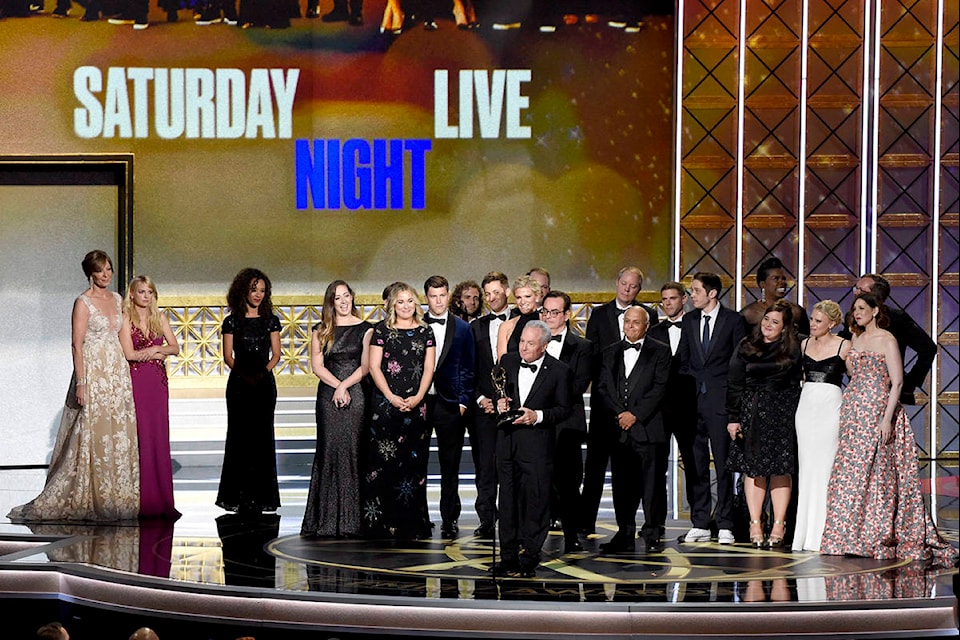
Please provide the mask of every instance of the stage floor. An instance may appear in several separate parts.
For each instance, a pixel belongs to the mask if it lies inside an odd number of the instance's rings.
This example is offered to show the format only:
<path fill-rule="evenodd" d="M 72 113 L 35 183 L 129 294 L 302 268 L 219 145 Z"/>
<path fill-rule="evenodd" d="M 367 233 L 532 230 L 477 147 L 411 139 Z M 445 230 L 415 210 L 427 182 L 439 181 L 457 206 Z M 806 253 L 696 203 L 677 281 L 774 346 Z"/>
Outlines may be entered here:
<path fill-rule="evenodd" d="M 584 539 L 584 551 L 564 554 L 562 534 L 550 532 L 536 579 L 494 579 L 488 571 L 495 554 L 493 541 L 473 538 L 472 510 L 466 508 L 458 538 L 405 542 L 305 539 L 298 537 L 305 491 L 284 488 L 280 514 L 249 519 L 222 512 L 213 506 L 214 492 L 177 487 L 177 505 L 184 514 L 177 523 L 142 523 L 138 526 L 30 525 L 0 524 L 0 594 L 6 597 L 56 598 L 92 606 L 144 611 L 172 619 L 223 620 L 265 628 L 324 629 L 341 637 L 370 633 L 412 634 L 445 637 L 587 637 L 780 636 L 852 633 L 857 637 L 919 637 L 956 635 L 955 569 L 930 570 L 919 563 L 824 556 L 817 553 L 751 549 L 747 544 L 677 543 L 688 523 L 671 521 L 662 553 L 646 554 L 639 542 L 635 553 L 602 554 L 597 547 L 617 530 L 605 509 L 596 534 Z M 956 473 L 944 469 L 933 501 L 942 535 L 958 545 Z M 22 499 L 22 491 L 0 491 L 2 514 Z M 439 523 L 435 490 L 431 488 L 431 512 Z"/>

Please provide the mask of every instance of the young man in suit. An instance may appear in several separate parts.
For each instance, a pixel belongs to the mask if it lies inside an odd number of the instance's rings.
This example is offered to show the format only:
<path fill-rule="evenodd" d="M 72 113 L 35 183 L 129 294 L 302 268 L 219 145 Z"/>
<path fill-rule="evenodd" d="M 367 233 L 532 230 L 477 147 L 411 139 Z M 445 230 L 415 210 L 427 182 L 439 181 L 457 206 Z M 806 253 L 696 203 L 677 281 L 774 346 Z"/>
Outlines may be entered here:
<path fill-rule="evenodd" d="M 693 452 L 696 481 L 692 489 L 691 518 L 693 527 L 680 538 L 681 542 L 705 542 L 711 539 L 710 525 L 712 501 L 710 477 L 710 461 L 712 453 L 717 481 L 717 500 L 714 516 L 718 530 L 718 543 L 734 544 L 732 504 L 733 500 L 732 474 L 726 469 L 730 440 L 727 430 L 726 397 L 729 362 L 745 334 L 745 325 L 740 314 L 721 305 L 718 299 L 722 286 L 720 277 L 712 273 L 700 272 L 694 275 L 689 294 L 696 310 L 683 317 L 679 347 L 680 359 L 680 374 L 693 376 L 697 391 L 697 413 Z"/>
<path fill-rule="evenodd" d="M 587 450 L 581 503 L 582 507 L 581 530 L 588 534 L 594 532 L 612 445 L 620 436 L 613 428 L 611 418 L 598 413 L 598 408 L 591 404 L 591 418 L 587 438 Z M 592 342 L 598 353 L 623 339 L 623 314 L 631 306 L 640 306 L 647 311 L 651 326 L 655 325 L 658 317 L 654 310 L 636 301 L 643 284 L 643 273 L 638 267 L 628 266 L 619 271 L 616 283 L 616 298 L 594 309 L 589 317 L 586 330 L 586 338 Z M 598 382 L 600 370 L 595 366 L 593 377 L 594 389 Z"/>
<path fill-rule="evenodd" d="M 543 321 L 536 320 L 528 322 L 521 335 L 518 352 L 505 353 L 500 362 L 505 374 L 507 397 L 497 400 L 499 414 L 516 409 L 520 416 L 499 428 L 497 435 L 497 465 L 500 487 L 499 500 L 501 561 L 492 568 L 496 574 L 534 577 L 549 526 L 549 497 L 553 468 L 553 456 L 556 427 L 571 415 L 573 403 L 572 376 L 567 366 L 545 352 L 552 333 Z"/>
<path fill-rule="evenodd" d="M 436 432 L 441 475 L 440 509 L 442 522 L 441 535 L 446 538 L 455 537 L 459 531 L 458 520 L 461 509 L 459 494 L 459 471 L 466 425 L 463 417 L 474 398 L 474 368 L 475 364 L 474 343 L 468 323 L 455 316 L 449 309 L 449 283 L 444 277 L 435 275 L 425 280 L 424 287 L 428 309 L 425 319 L 434 331 L 437 356 L 433 382 L 427 395 L 428 421 Z"/>
<path fill-rule="evenodd" d="M 667 434 L 668 446 L 671 433 L 676 440 L 680 457 L 683 464 L 685 491 L 689 505 L 694 503 L 692 489 L 696 483 L 696 477 L 693 450 L 697 419 L 697 386 L 694 378 L 688 374 L 680 375 L 679 345 L 681 337 L 681 328 L 688 297 L 685 287 L 680 282 L 668 282 L 661 286 L 661 308 L 665 316 L 658 324 L 648 330 L 648 336 L 670 346 L 672 355 L 670 375 L 668 379 L 666 393 L 662 407 L 663 421 Z M 663 464 L 669 463 L 669 445 L 662 453 L 667 457 Z"/>
<path fill-rule="evenodd" d="M 497 360 L 496 353 L 499 326 L 511 316 L 508 301 L 510 293 L 508 276 L 500 272 L 490 272 L 482 279 L 481 286 L 489 312 L 472 323 L 471 328 L 475 349 L 475 364 L 476 398 L 474 420 L 469 426 L 471 448 L 475 471 L 475 481 L 477 492 L 475 508 L 480 524 L 473 533 L 480 538 L 493 538 L 495 533 L 497 486 L 495 455 L 497 422 L 495 405 L 498 395 L 493 385 L 491 373 Z"/>
<path fill-rule="evenodd" d="M 551 528 L 556 528 L 554 521 L 558 519 L 564 534 L 564 553 L 584 550 L 578 538 L 580 506 L 580 486 L 583 474 L 582 445 L 585 440 L 586 426 L 584 394 L 589 386 L 594 368 L 595 355 L 593 343 L 570 332 L 568 323 L 571 315 L 571 301 L 569 295 L 561 291 L 553 290 L 545 294 L 539 316 L 551 330 L 551 340 L 547 347 L 547 353 L 569 366 L 573 376 L 573 411 L 570 417 L 557 426 L 557 436 L 554 457 L 554 474 L 551 495 Z"/>
<path fill-rule="evenodd" d="M 661 410 L 671 366 L 670 346 L 647 337 L 648 321 L 647 311 L 639 307 L 633 307 L 624 313 L 624 340 L 604 350 L 597 398 L 605 408 L 604 414 L 614 418 L 614 426 L 619 432 L 618 443 L 613 446 L 612 458 L 613 501 L 619 531 L 611 541 L 600 546 L 602 551 L 633 551 L 635 543 L 637 508 L 643 503 L 644 523 L 640 532 L 648 552 L 661 552 L 667 505 L 666 482 L 668 436 L 664 427 Z"/>

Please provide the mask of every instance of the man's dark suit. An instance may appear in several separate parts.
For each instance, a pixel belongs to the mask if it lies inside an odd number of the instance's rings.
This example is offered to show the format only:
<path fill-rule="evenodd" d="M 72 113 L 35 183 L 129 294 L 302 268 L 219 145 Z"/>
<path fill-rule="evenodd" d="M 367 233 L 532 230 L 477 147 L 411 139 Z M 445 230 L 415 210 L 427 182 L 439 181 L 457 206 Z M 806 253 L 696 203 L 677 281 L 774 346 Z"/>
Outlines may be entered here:
<path fill-rule="evenodd" d="M 697 387 L 695 379 L 688 374 L 680 374 L 679 344 L 676 353 L 672 356 L 670 373 L 662 409 L 664 425 L 667 435 L 668 446 L 664 453 L 669 458 L 669 438 L 671 433 L 676 440 L 684 471 L 685 493 L 689 504 L 693 503 L 693 487 L 696 482 L 696 477 L 693 450 L 697 420 Z M 667 345 L 671 344 L 669 332 L 672 325 L 670 321 L 664 320 L 648 330 L 646 336 L 657 340 Z"/>
<path fill-rule="evenodd" d="M 441 474 L 440 514 L 444 524 L 455 523 L 459 518 L 461 507 L 459 495 L 459 470 L 466 424 L 461 416 L 460 405 L 470 408 L 474 398 L 474 370 L 475 362 L 474 345 L 469 324 L 448 311 L 442 329 L 439 323 L 431 324 L 433 331 L 445 330 L 443 350 L 439 353 L 433 382 L 435 393 L 428 396 L 428 418 L 436 433 Z"/>
<path fill-rule="evenodd" d="M 694 378 L 697 391 L 697 422 L 693 448 L 696 482 L 692 488 L 691 518 L 694 528 L 709 529 L 711 513 L 710 467 L 711 449 L 717 480 L 717 503 L 714 517 L 718 528 L 732 530 L 734 526 L 732 510 L 732 474 L 726 470 L 730 439 L 727 429 L 726 399 L 729 362 L 746 333 L 742 315 L 721 305 L 714 325 L 711 329 L 709 349 L 707 353 L 703 351 L 701 325 L 702 311 L 698 309 L 684 315 L 679 351 L 680 357 L 680 373 Z"/>
<path fill-rule="evenodd" d="M 582 513 L 580 527 L 589 532 L 594 530 L 604 486 L 606 472 L 613 444 L 618 440 L 619 434 L 612 429 L 610 417 L 602 415 L 602 408 L 591 402 L 590 427 L 587 434 L 587 451 L 581 500 Z M 586 338 L 592 342 L 597 353 L 602 353 L 604 349 L 619 342 L 622 338 L 619 321 L 620 313 L 615 299 L 594 309 L 589 317 L 586 329 Z M 640 306 L 647 311 L 649 324 L 651 328 L 658 322 L 658 315 L 652 308 L 635 301 L 633 306 Z M 593 382 L 596 390 L 600 372 L 599 361 L 594 367 Z"/>
<path fill-rule="evenodd" d="M 623 341 L 607 348 L 603 353 L 598 395 L 606 414 L 614 419 L 613 427 L 620 430 L 619 442 L 612 449 L 613 503 L 620 535 L 632 542 L 636 529 L 636 514 L 642 499 L 644 511 L 644 523 L 640 535 L 648 541 L 661 539 L 667 509 L 666 482 L 668 436 L 663 421 L 661 410 L 670 373 L 672 354 L 669 346 L 646 336 L 634 367 L 629 376 L 625 375 L 624 356 L 625 345 Z M 616 421 L 616 417 L 623 412 L 630 412 L 638 419 L 628 431 L 622 431 Z"/>
<path fill-rule="evenodd" d="M 540 560 L 541 548 L 547 536 L 549 523 L 549 498 L 553 467 L 553 456 L 556 426 L 571 415 L 573 404 L 572 374 L 567 366 L 546 353 L 528 394 L 521 405 L 519 394 L 518 378 L 521 359 L 519 353 L 506 353 L 499 363 L 505 368 L 507 395 L 512 399 L 511 409 L 523 407 L 544 412 L 541 424 L 527 426 L 507 425 L 497 430 L 497 467 L 500 486 L 499 501 L 501 560 L 507 566 L 518 565 L 521 571 L 533 571 Z"/>
<path fill-rule="evenodd" d="M 557 438 L 554 456 L 554 477 L 551 495 L 551 517 L 558 516 L 562 520 L 565 540 L 577 540 L 577 532 L 580 526 L 580 487 L 583 475 L 582 445 L 586 435 L 586 424 L 584 395 L 591 382 L 596 357 L 593 343 L 574 334 L 568 328 L 562 344 L 559 359 L 570 368 L 573 376 L 573 411 L 570 417 L 557 425 Z"/>
<path fill-rule="evenodd" d="M 477 404 L 475 399 L 472 403 L 473 421 L 469 424 L 472 455 L 475 471 L 475 482 L 477 490 L 475 509 L 481 525 L 492 525 L 496 522 L 497 474 L 495 461 L 497 420 L 495 414 L 486 414 Z M 474 343 L 475 365 L 476 399 L 481 396 L 491 399 L 495 404 L 498 395 L 493 386 L 491 375 L 496 359 L 490 343 L 490 327 L 495 317 L 494 313 L 489 313 L 475 320 L 470 326 Z"/>

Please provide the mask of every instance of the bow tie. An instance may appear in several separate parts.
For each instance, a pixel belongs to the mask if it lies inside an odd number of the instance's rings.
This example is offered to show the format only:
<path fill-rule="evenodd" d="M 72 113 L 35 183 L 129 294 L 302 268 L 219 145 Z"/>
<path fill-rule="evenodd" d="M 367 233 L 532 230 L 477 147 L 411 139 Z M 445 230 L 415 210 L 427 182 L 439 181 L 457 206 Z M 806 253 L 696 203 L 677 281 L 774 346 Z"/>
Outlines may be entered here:
<path fill-rule="evenodd" d="M 628 309 L 622 309 L 618 307 L 617 310 L 618 316 L 621 315 L 623 315 L 626 311 Z"/>
<path fill-rule="evenodd" d="M 642 344 L 639 342 L 635 343 L 631 343 L 624 341 L 623 345 L 625 350 L 634 349 L 638 352 L 640 352 Z"/>
<path fill-rule="evenodd" d="M 563 338 L 563 334 L 559 334 L 551 337 L 551 341 L 554 341 L 561 342 Z"/>
<path fill-rule="evenodd" d="M 445 318 L 435 318 L 427 315 L 426 320 L 428 324 L 438 323 L 439 324 L 444 325 L 446 320 Z"/>
<path fill-rule="evenodd" d="M 682 327 L 682 321 L 672 321 L 666 320 L 665 323 L 669 326 L 680 328 Z"/>
<path fill-rule="evenodd" d="M 501 321 L 505 321 L 507 317 L 505 313 L 498 314 L 496 313 L 491 313 L 490 315 L 492 319 L 497 319 Z"/>
<path fill-rule="evenodd" d="M 536 364 L 521 362 L 520 365 L 521 367 L 530 369 L 532 371 L 531 372 L 535 373 L 537 369 L 538 368 Z"/>

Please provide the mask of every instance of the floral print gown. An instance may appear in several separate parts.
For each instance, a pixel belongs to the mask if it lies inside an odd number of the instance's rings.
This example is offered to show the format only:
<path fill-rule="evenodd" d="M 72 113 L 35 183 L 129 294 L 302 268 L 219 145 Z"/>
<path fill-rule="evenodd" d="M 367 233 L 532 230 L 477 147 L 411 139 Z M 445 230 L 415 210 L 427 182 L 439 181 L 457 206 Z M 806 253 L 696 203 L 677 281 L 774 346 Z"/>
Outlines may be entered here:
<path fill-rule="evenodd" d="M 851 350 L 847 360 L 851 375 L 849 384 L 844 392 L 840 413 L 839 444 L 828 487 L 826 523 L 820 548 L 822 553 L 833 555 L 847 554 L 880 559 L 924 559 L 941 566 L 950 566 L 957 560 L 957 551 L 941 538 L 926 511 L 918 475 L 918 460 L 913 432 L 903 408 L 898 406 L 893 426 L 894 438 L 889 444 L 879 444 L 879 426 L 886 407 L 891 382 L 883 353 Z"/>
<path fill-rule="evenodd" d="M 396 538 L 413 539 L 429 537 L 432 533 L 427 504 L 427 465 L 429 452 L 430 432 L 426 420 L 426 404 L 422 403 L 412 411 L 402 412 L 395 408 L 379 390 L 375 389 L 372 397 L 366 465 L 363 483 L 363 528 L 365 535 L 376 538 Z M 381 322 L 375 326 L 371 343 L 383 349 L 380 368 L 391 390 L 400 397 L 409 397 L 417 394 L 424 371 L 424 364 L 427 348 L 435 345 L 433 333 L 429 327 L 419 326 L 413 329 L 394 329 Z"/>
<path fill-rule="evenodd" d="M 84 294 L 78 297 L 89 310 L 88 325 L 82 348 L 86 380 L 85 403 L 81 408 L 76 402 L 76 375 L 72 377 L 44 488 L 38 497 L 25 505 L 14 508 L 7 516 L 11 521 L 24 522 L 42 521 L 63 522 L 117 522 L 137 519 L 140 506 L 137 424 L 129 368 L 118 338 L 121 321 L 121 297 L 114 292 L 115 313 L 106 316 Z"/>

